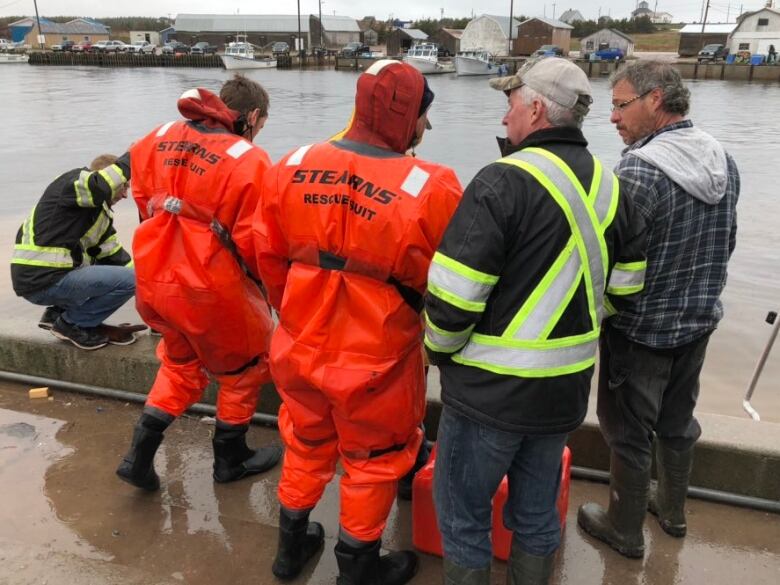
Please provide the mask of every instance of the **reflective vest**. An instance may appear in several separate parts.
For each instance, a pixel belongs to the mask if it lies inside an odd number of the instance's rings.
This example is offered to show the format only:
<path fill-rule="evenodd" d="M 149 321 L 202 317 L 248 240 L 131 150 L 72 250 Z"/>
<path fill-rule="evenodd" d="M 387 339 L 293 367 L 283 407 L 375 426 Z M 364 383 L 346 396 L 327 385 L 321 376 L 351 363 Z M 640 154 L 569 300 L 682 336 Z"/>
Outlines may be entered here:
<path fill-rule="evenodd" d="M 605 170 L 594 156 L 594 172 L 590 191 L 586 191 L 573 172 L 560 158 L 543 148 L 527 148 L 497 162 L 520 167 L 544 187 L 562 210 L 571 229 L 571 237 L 501 335 L 488 335 L 472 332 L 473 327 L 457 332 L 444 331 L 426 318 L 426 345 L 434 351 L 454 354 L 452 361 L 506 375 L 525 377 L 554 377 L 579 372 L 594 365 L 601 320 L 605 314 L 605 292 L 622 295 L 631 294 L 642 290 L 646 262 L 614 264 L 608 284 L 609 260 L 604 234 L 614 219 L 619 199 L 619 184 L 613 173 Z M 429 293 L 465 311 L 482 312 L 499 276 L 481 272 L 436 252 L 429 275 Z M 549 338 L 584 279 L 591 328 L 584 333 L 562 338 Z"/>

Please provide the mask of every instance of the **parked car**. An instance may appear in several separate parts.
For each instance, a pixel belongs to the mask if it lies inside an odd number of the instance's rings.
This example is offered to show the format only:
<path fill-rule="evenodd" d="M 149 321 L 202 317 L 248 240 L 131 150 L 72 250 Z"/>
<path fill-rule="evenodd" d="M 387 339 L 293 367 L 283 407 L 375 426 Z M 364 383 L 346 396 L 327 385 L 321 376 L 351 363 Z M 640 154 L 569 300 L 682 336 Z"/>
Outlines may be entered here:
<path fill-rule="evenodd" d="M 274 56 L 283 55 L 289 54 L 290 50 L 289 44 L 285 42 L 275 42 L 272 46 L 271 50 Z"/>
<path fill-rule="evenodd" d="M 622 49 L 615 47 L 614 48 L 606 47 L 584 55 L 585 59 L 591 60 L 612 61 L 618 61 L 624 59 L 625 55 Z"/>
<path fill-rule="evenodd" d="M 705 61 L 710 61 L 725 60 L 729 52 L 728 48 L 721 44 L 708 44 L 697 54 L 697 60 L 700 64 Z"/>
<path fill-rule="evenodd" d="M 555 45 L 543 45 L 531 55 L 535 57 L 542 56 L 563 56 L 563 50 L 559 47 Z"/>
<path fill-rule="evenodd" d="M 162 50 L 162 54 L 174 55 L 177 54 L 189 54 L 191 50 L 190 46 L 175 40 L 171 40 L 163 46 Z"/>
<path fill-rule="evenodd" d="M 7 39 L 3 38 L 0 38 L 0 51 L 4 51 L 9 50 L 13 47 L 13 43 Z"/>
<path fill-rule="evenodd" d="M 371 52 L 370 47 L 362 43 L 358 42 L 350 42 L 341 49 L 339 56 L 344 57 L 349 57 L 370 56 Z"/>
<path fill-rule="evenodd" d="M 128 46 L 124 42 L 116 40 L 109 40 L 107 41 L 100 41 L 93 45 L 92 51 L 98 53 L 113 53 L 124 52 Z"/>
<path fill-rule="evenodd" d="M 209 44 L 208 42 L 202 41 L 195 44 L 191 47 L 191 54 L 209 55 L 210 54 L 215 55 L 217 52 L 217 47 Z"/>
<path fill-rule="evenodd" d="M 75 42 L 71 40 L 66 40 L 61 43 L 53 45 L 51 46 L 51 50 L 55 52 L 70 52 L 75 44 Z"/>
<path fill-rule="evenodd" d="M 156 50 L 156 46 L 152 44 L 148 41 L 140 41 L 127 46 L 127 53 L 146 54 L 154 54 Z"/>
<path fill-rule="evenodd" d="M 77 53 L 88 53 L 92 52 L 93 44 L 89 41 L 82 41 L 81 43 L 75 44 L 72 48 L 72 52 Z"/>

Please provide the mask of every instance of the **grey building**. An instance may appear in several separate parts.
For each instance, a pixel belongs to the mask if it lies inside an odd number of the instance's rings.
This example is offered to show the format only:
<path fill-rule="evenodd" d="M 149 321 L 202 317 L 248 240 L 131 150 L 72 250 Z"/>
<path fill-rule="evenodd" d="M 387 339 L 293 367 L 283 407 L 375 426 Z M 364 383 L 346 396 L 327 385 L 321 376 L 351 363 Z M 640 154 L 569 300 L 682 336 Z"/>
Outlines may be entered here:
<path fill-rule="evenodd" d="M 605 28 L 596 32 L 581 39 L 581 45 L 580 54 L 584 57 L 588 54 L 596 51 L 604 45 L 610 48 L 617 48 L 621 49 L 626 57 L 633 54 L 635 45 L 634 41 L 631 37 L 620 31 L 613 29 Z"/>
<path fill-rule="evenodd" d="M 388 35 L 387 44 L 387 57 L 400 55 L 408 50 L 414 43 L 424 41 L 428 39 L 427 34 L 420 30 L 416 29 L 409 29 L 397 28 Z"/>

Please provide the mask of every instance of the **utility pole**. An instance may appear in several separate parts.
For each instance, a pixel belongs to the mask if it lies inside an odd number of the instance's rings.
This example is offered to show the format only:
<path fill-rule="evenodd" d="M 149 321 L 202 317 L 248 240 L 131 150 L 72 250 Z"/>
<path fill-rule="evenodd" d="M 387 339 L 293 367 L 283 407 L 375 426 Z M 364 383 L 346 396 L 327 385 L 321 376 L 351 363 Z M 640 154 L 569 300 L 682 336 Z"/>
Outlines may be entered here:
<path fill-rule="evenodd" d="M 510 0 L 510 8 L 509 31 L 509 37 L 508 52 L 508 56 L 512 56 L 512 45 L 513 23 L 513 0 Z"/>
<path fill-rule="evenodd" d="M 706 0 L 706 4 L 703 21 L 702 24 L 702 32 L 701 45 L 700 49 L 704 47 L 705 36 L 704 36 L 706 21 L 708 16 L 708 12 L 710 5 L 710 0 Z"/>
<path fill-rule="evenodd" d="M 302 67 L 302 59 L 301 52 L 302 54 L 301 31 L 301 25 L 300 4 L 300 0 L 297 0 L 297 7 L 298 29 L 298 37 L 296 40 L 297 49 L 299 61 L 299 67 Z"/>
<path fill-rule="evenodd" d="M 730 9 L 731 5 L 729 1 L 727 8 L 727 12 L 726 23 L 730 22 L 729 21 L 730 13 Z"/>
<path fill-rule="evenodd" d="M 553 20 L 555 19 L 556 11 L 556 3 L 553 2 L 552 4 L 553 10 L 552 16 Z"/>
<path fill-rule="evenodd" d="M 323 46 L 323 34 L 322 11 L 322 0 L 318 0 L 319 10 L 319 47 L 322 48 Z"/>
<path fill-rule="evenodd" d="M 34 0 L 34 4 L 38 31 L 38 40 L 41 49 L 45 49 L 45 38 L 41 26 L 37 5 L 37 0 Z"/>

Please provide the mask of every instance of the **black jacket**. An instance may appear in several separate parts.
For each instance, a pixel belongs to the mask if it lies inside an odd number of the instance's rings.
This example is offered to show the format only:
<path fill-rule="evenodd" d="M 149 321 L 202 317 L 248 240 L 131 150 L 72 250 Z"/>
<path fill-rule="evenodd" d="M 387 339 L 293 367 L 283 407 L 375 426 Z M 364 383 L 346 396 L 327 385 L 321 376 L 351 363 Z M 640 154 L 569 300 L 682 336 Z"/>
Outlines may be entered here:
<path fill-rule="evenodd" d="M 91 172 L 87 169 L 79 168 L 66 172 L 49 185 L 28 218 L 17 232 L 15 254 L 11 267 L 12 284 L 17 296 L 25 296 L 53 286 L 70 271 L 84 265 L 93 264 L 127 266 L 131 264 L 131 258 L 118 241 L 113 224 L 113 213 L 110 206 L 114 191 L 111 186 L 99 172 Z M 52 267 L 18 260 L 17 250 L 22 242 L 26 224 L 29 230 L 29 222 L 32 217 L 33 243 L 35 247 L 62 248 L 70 251 L 72 267 Z M 126 154 L 115 163 L 127 182 L 130 177 L 129 158 Z M 77 191 L 76 183 L 82 176 L 82 171 L 90 174 L 82 178 L 88 190 Z"/>
<path fill-rule="evenodd" d="M 481 314 L 462 310 L 432 294 L 426 296 L 426 315 L 434 325 L 448 331 L 461 331 L 474 324 L 473 333 L 501 336 L 525 301 L 564 248 L 572 234 L 563 211 L 544 187 L 524 170 L 512 165 L 493 163 L 483 168 L 470 183 L 439 247 L 442 254 L 480 272 L 499 276 Z M 576 428 L 585 417 L 593 368 L 572 374 L 543 378 L 527 378 L 500 374 L 451 361 L 449 355 L 428 350 L 432 363 L 440 365 L 443 402 L 476 421 L 510 432 L 548 434 L 568 432 Z M 535 132 L 515 148 L 505 148 L 504 155 L 531 146 L 547 149 L 567 163 L 587 191 L 595 173 L 593 160 L 581 131 L 570 128 L 552 128 Z M 644 229 L 634 223 L 631 203 L 621 196 L 615 218 L 605 232 L 610 268 L 616 261 L 632 262 L 644 260 Z M 585 286 L 582 280 L 564 314 L 548 338 L 555 339 L 592 331 Z M 625 298 L 616 298 L 612 304 L 627 302 Z"/>

